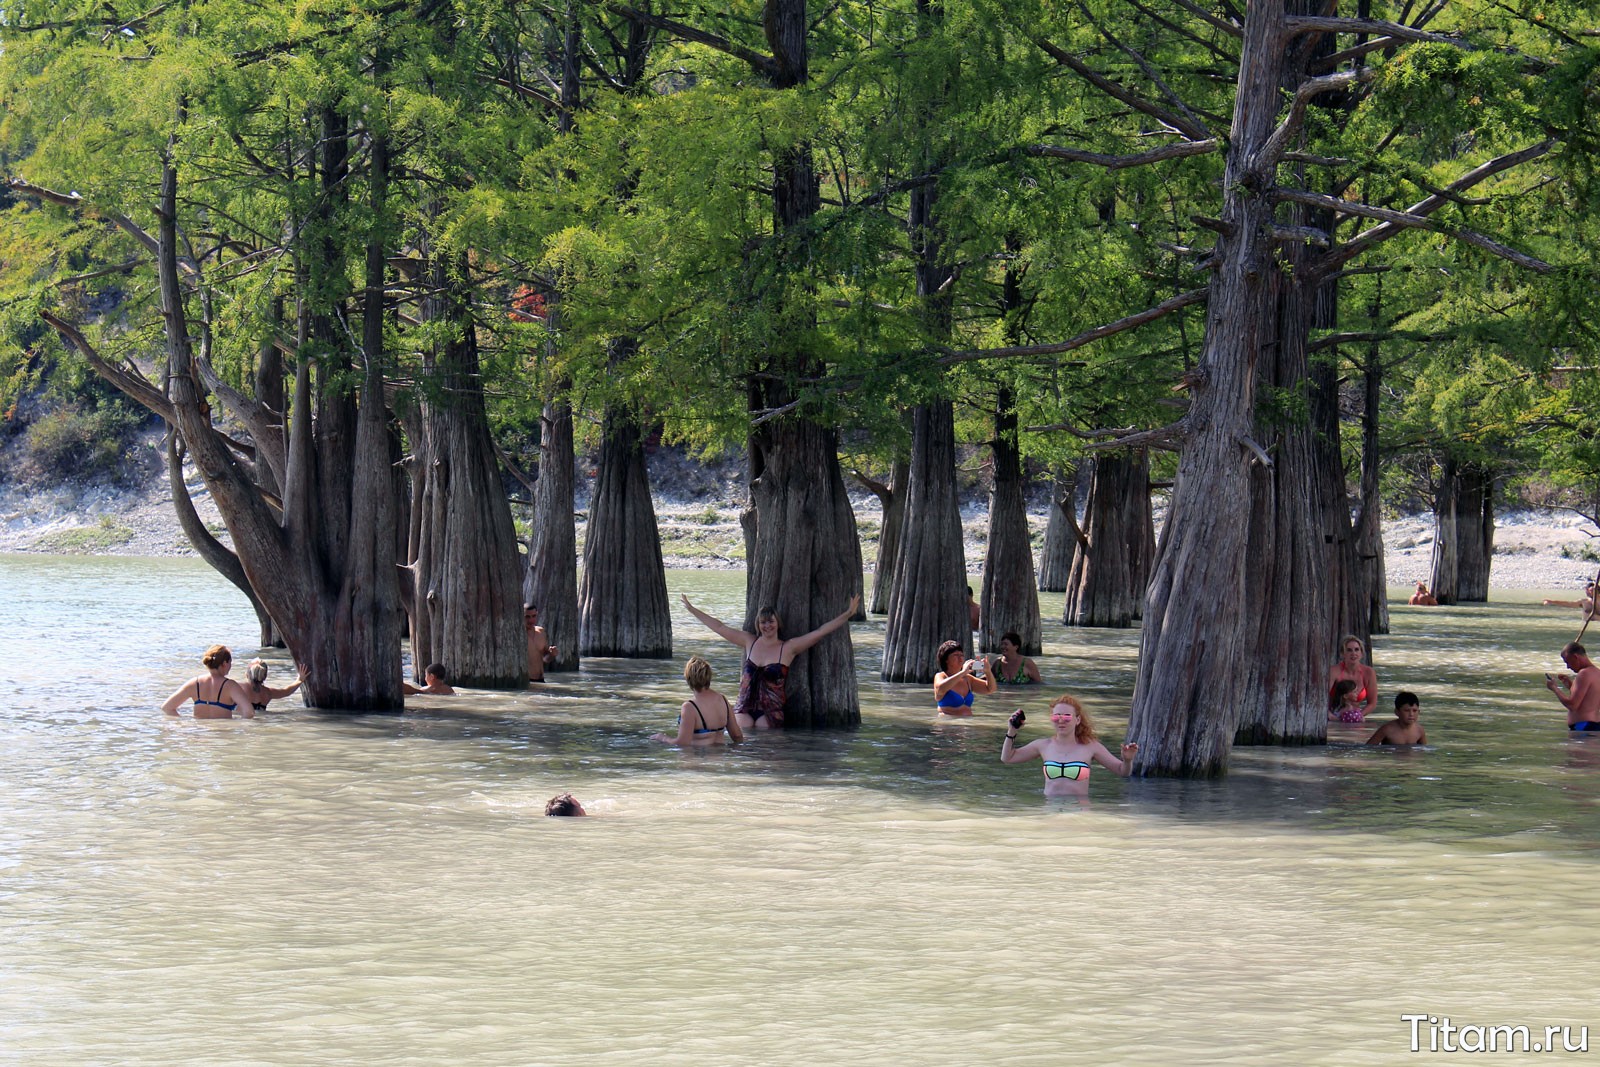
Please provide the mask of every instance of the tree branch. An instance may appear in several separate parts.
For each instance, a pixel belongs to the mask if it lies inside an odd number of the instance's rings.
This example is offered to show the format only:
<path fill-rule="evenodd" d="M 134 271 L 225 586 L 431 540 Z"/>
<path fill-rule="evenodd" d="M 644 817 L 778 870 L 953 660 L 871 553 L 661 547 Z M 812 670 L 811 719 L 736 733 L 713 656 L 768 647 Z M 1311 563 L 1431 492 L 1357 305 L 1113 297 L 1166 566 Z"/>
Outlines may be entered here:
<path fill-rule="evenodd" d="M 1136 154 L 1121 156 L 1108 155 L 1042 144 L 1029 146 L 1025 149 L 1030 156 L 1060 158 L 1075 162 L 1087 163 L 1113 170 L 1128 168 L 1166 160 L 1208 154 L 1217 150 L 1220 144 L 1218 139 L 1213 138 L 1199 141 L 1186 141 Z"/>
<path fill-rule="evenodd" d="M 774 57 L 746 48 L 727 39 L 679 22 L 646 12 L 622 4 L 612 3 L 607 5 L 608 10 L 632 22 L 664 31 L 684 40 L 700 44 L 742 60 L 747 63 L 758 72 L 772 78 L 778 77 L 781 73 L 780 65 Z"/>
<path fill-rule="evenodd" d="M 1193 141 L 1207 140 L 1210 132 L 1202 126 L 1197 126 L 1184 116 L 1161 107 L 1123 88 L 1092 69 L 1075 56 L 1045 39 L 1036 37 L 1035 44 L 1062 65 L 1077 73 L 1103 92 L 1138 111 L 1154 118 Z"/>
<path fill-rule="evenodd" d="M 1250 169 L 1263 173 L 1276 165 L 1291 139 L 1301 128 L 1311 99 L 1324 93 L 1338 91 L 1359 83 L 1372 80 L 1378 72 L 1373 67 L 1311 79 L 1300 84 L 1296 89 L 1288 114 L 1258 151 L 1250 163 Z"/>
<path fill-rule="evenodd" d="M 82 355 L 96 373 L 124 395 L 169 422 L 173 421 L 173 407 L 164 393 L 136 371 L 119 365 L 103 357 L 78 329 L 48 310 L 40 311 L 40 318 Z"/>
<path fill-rule="evenodd" d="M 945 366 L 981 359 L 1042 356 L 1063 353 L 1163 317 L 1190 305 L 1205 301 L 1209 294 L 1209 287 L 1201 287 L 1178 295 L 1138 313 L 1082 333 L 1066 341 L 1048 345 L 1008 347 L 966 351 L 948 352 L 936 361 L 938 365 Z"/>

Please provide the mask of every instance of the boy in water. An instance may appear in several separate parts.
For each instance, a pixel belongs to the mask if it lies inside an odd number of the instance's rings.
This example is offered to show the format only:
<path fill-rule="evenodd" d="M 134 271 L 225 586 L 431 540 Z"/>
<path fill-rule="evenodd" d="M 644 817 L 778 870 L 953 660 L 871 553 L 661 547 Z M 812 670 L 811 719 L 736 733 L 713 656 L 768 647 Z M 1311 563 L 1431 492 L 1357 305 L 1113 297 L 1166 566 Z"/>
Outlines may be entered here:
<path fill-rule="evenodd" d="M 1348 723 L 1359 723 L 1364 721 L 1365 706 L 1360 697 L 1357 681 L 1351 679 L 1343 679 L 1335 683 L 1333 690 L 1335 706 L 1329 709 L 1328 715 L 1329 721 L 1336 721 Z"/>
<path fill-rule="evenodd" d="M 448 683 L 446 672 L 442 664 L 435 663 L 429 665 L 425 670 L 424 678 L 426 683 L 425 687 L 419 688 L 404 682 L 402 687 L 404 695 L 454 695 L 455 691 Z"/>
<path fill-rule="evenodd" d="M 1382 726 L 1369 737 L 1366 743 L 1370 745 L 1419 745 L 1427 743 L 1425 731 L 1419 722 L 1420 708 L 1417 696 L 1410 691 L 1399 691 L 1395 697 L 1396 718 Z"/>

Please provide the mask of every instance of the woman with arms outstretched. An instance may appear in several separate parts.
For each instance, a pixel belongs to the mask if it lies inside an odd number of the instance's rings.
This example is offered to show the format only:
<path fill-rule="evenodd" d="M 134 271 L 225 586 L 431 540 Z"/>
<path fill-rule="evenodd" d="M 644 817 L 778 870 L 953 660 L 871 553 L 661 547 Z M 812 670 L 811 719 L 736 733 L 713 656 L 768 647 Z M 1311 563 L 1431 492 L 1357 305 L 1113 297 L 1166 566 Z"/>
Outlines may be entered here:
<path fill-rule="evenodd" d="M 785 688 L 789 667 L 795 657 L 847 623 L 859 607 L 860 597 L 856 594 L 842 613 L 808 633 L 786 640 L 779 637 L 780 622 L 774 608 L 764 608 L 757 614 L 757 634 L 734 628 L 698 609 L 683 595 L 682 604 L 697 620 L 725 640 L 744 649 L 744 659 L 739 696 L 734 708 L 738 723 L 744 730 L 781 728 L 786 697 Z"/>

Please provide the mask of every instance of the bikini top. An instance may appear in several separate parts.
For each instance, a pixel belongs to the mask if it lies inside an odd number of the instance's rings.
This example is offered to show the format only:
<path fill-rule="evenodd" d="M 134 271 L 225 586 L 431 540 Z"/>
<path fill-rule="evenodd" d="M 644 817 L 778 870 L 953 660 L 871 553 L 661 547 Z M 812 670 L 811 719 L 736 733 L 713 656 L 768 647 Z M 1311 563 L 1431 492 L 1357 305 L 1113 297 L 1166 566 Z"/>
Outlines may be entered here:
<path fill-rule="evenodd" d="M 726 730 L 726 725 L 718 728 L 707 728 L 703 712 L 696 701 L 691 698 L 689 702 L 694 707 L 701 724 L 701 728 L 693 730 L 694 735 L 699 735 L 720 733 Z M 725 713 L 729 710 L 725 706 Z M 726 706 L 726 698 L 724 700 Z"/>
<path fill-rule="evenodd" d="M 204 700 L 200 698 L 201 688 L 201 679 L 195 681 L 196 693 L 193 703 L 197 707 L 203 705 L 221 708 L 231 713 L 236 708 L 236 704 L 220 702 L 220 698 L 226 685 L 226 679 L 220 682 L 216 700 Z"/>
<path fill-rule="evenodd" d="M 775 681 L 786 679 L 789 668 L 782 660 L 782 651 L 786 642 L 780 643 L 779 658 L 771 663 L 759 665 L 753 663 L 749 656 L 748 647 L 744 665 L 744 673 L 752 675 L 764 675 L 768 680 Z"/>
<path fill-rule="evenodd" d="M 967 708 L 973 706 L 975 695 L 970 688 L 966 694 L 957 693 L 954 689 L 949 689 L 937 701 L 936 706 L 942 708 Z"/>
<path fill-rule="evenodd" d="M 1087 762 L 1079 761 L 1058 762 L 1054 761 L 1043 761 L 1044 773 L 1047 780 L 1064 779 L 1076 780 L 1081 777 L 1086 778 L 1090 771 L 1090 766 Z"/>

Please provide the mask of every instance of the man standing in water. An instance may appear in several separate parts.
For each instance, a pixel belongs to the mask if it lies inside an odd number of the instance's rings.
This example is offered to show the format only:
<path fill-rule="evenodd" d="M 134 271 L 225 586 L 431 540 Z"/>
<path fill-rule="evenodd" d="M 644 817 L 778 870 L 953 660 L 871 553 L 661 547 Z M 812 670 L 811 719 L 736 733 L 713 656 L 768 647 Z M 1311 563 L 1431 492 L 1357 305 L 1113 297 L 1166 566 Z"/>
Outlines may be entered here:
<path fill-rule="evenodd" d="M 539 609 L 531 604 L 526 604 L 524 611 L 524 622 L 527 640 L 529 682 L 544 682 L 545 667 L 556 660 L 558 653 L 557 648 L 550 644 L 547 633 L 543 627 L 538 625 Z"/>
<path fill-rule="evenodd" d="M 1576 642 L 1570 642 L 1560 651 L 1563 662 L 1576 673 L 1575 677 L 1563 673 L 1547 677 L 1546 685 L 1567 710 L 1568 730 L 1591 732 L 1600 731 L 1600 669 L 1587 657 L 1585 647 Z M 1567 691 L 1565 696 L 1561 690 L 1564 685 Z"/>

